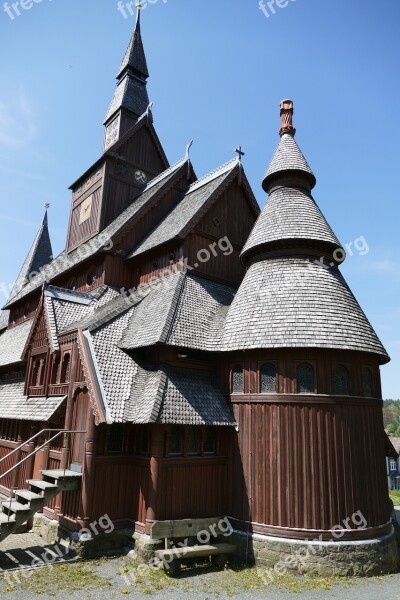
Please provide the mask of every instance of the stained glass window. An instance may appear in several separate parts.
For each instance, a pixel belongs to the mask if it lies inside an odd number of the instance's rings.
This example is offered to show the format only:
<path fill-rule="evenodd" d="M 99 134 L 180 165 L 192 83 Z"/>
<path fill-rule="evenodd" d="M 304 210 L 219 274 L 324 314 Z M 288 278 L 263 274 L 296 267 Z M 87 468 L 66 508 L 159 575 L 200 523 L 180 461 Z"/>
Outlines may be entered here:
<path fill-rule="evenodd" d="M 334 393 L 338 395 L 349 395 L 349 390 L 348 371 L 346 367 L 342 365 L 336 365 L 334 372 Z"/>
<path fill-rule="evenodd" d="M 364 395 L 367 397 L 373 397 L 372 373 L 370 369 L 371 368 L 365 367 L 364 366 L 363 371 L 363 381 Z"/>
<path fill-rule="evenodd" d="M 239 365 L 237 365 L 233 367 L 232 372 L 232 393 L 243 393 L 244 389 L 244 375 L 243 368 Z"/>
<path fill-rule="evenodd" d="M 314 380 L 314 369 L 312 365 L 308 363 L 302 363 L 297 366 L 297 393 L 312 393 L 315 391 Z"/>
<path fill-rule="evenodd" d="M 277 373 L 275 365 L 271 363 L 267 363 L 261 366 L 260 373 L 260 393 L 273 393 L 277 391 Z"/>

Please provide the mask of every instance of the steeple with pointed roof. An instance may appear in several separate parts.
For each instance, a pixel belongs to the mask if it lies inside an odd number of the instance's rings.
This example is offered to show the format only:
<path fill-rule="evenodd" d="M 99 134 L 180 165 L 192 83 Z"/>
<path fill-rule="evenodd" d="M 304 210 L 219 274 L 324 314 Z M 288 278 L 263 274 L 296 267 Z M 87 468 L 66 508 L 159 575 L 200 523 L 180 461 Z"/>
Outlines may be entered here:
<path fill-rule="evenodd" d="M 381 363 L 389 361 L 387 353 L 340 272 L 338 264 L 342 261 L 344 252 L 339 242 L 312 196 L 311 191 L 316 183 L 315 177 L 294 138 L 295 130 L 292 123 L 293 102 L 286 100 L 281 103 L 282 126 L 280 130 L 281 140 L 264 178 L 263 187 L 270 196 L 243 249 L 241 259 L 247 272 L 227 316 L 224 333 L 223 351 L 271 348 L 326 348 L 369 352 L 378 356 Z"/>
<path fill-rule="evenodd" d="M 22 289 L 30 280 L 30 276 L 34 273 L 38 273 L 41 268 L 50 263 L 53 257 L 52 249 L 48 227 L 48 219 L 47 208 L 40 228 L 31 247 L 11 292 L 8 302 L 10 302 Z"/>
<path fill-rule="evenodd" d="M 141 25 L 140 21 L 141 7 L 139 3 L 135 28 L 117 75 L 117 88 L 105 118 L 104 124 L 106 128 L 104 146 L 105 151 L 126 133 L 136 122 L 149 106 L 149 99 L 147 89 L 147 80 L 149 76 L 141 33 Z"/>

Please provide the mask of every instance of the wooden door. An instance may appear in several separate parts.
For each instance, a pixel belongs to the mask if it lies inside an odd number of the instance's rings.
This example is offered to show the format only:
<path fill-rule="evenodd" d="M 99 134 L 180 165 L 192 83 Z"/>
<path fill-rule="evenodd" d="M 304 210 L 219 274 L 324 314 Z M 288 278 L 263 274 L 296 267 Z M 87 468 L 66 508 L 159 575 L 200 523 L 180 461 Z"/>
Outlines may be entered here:
<path fill-rule="evenodd" d="M 73 410 L 72 431 L 86 431 L 87 429 L 90 404 L 88 393 L 82 391 L 77 394 L 74 400 Z M 86 433 L 71 434 L 71 457 L 70 459 L 71 465 L 82 467 L 84 458 Z"/>

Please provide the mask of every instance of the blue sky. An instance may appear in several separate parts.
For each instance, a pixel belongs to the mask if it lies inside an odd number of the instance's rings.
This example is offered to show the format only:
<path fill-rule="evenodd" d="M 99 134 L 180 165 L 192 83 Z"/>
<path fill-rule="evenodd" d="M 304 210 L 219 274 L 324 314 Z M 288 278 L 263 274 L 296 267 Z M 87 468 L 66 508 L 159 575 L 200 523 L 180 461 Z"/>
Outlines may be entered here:
<path fill-rule="evenodd" d="M 258 0 L 157 0 L 142 10 L 142 30 L 150 73 L 149 94 L 154 106 L 155 125 L 171 164 L 183 155 L 187 142 L 193 138 L 192 159 L 199 177 L 232 157 L 234 148 L 241 143 L 245 151 L 244 166 L 260 205 L 265 203 L 261 179 L 279 140 L 279 100 L 292 97 L 295 103 L 296 138 L 318 179 L 314 197 L 343 245 L 364 238 L 342 267 L 345 277 L 390 354 L 393 362 L 382 368 L 383 397 L 400 398 L 400 322 L 399 199 L 394 177 L 399 168 L 399 44 L 400 3 L 396 0 L 288 0 L 286 7 L 260 10 Z M 54 252 L 59 253 L 64 245 L 71 197 L 67 187 L 101 155 L 103 135 L 103 118 L 115 88 L 115 76 L 135 22 L 126 8 L 127 20 L 117 9 L 117 0 L 32 0 L 30 9 L 11 9 L 11 19 L 0 1 L 0 46 L 2 83 L 0 93 L 0 247 L 1 257 L 0 284 L 10 285 L 16 276 L 42 218 L 44 202 L 52 203 L 49 216 Z"/>

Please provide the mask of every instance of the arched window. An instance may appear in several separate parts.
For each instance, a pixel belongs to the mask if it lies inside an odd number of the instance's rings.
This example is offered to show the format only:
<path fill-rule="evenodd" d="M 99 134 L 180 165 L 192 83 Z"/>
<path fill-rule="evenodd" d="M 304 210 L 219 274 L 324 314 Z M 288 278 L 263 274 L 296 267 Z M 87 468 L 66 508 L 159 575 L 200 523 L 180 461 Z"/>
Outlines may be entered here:
<path fill-rule="evenodd" d="M 334 372 L 334 393 L 337 395 L 349 395 L 349 380 L 348 371 L 346 367 L 342 365 L 336 365 Z"/>
<path fill-rule="evenodd" d="M 314 369 L 312 365 L 308 363 L 302 363 L 297 366 L 296 372 L 297 378 L 297 393 L 312 393 L 315 391 L 314 378 Z"/>
<path fill-rule="evenodd" d="M 372 397 L 373 395 L 373 389 L 372 374 L 371 369 L 367 367 L 363 367 L 363 384 L 364 396 L 368 397 Z"/>
<path fill-rule="evenodd" d="M 69 381 L 70 369 L 70 354 L 67 352 L 64 356 L 62 364 L 61 374 L 60 383 L 68 383 Z"/>
<path fill-rule="evenodd" d="M 244 374 L 243 367 L 239 365 L 235 365 L 232 370 L 232 378 L 231 385 L 232 393 L 243 393 L 244 391 Z"/>
<path fill-rule="evenodd" d="M 277 390 L 277 371 L 275 365 L 271 363 L 266 363 L 261 366 L 260 373 L 260 393 L 275 393 Z"/>

